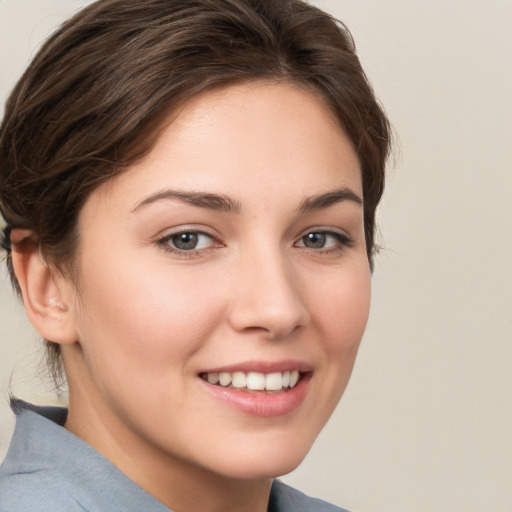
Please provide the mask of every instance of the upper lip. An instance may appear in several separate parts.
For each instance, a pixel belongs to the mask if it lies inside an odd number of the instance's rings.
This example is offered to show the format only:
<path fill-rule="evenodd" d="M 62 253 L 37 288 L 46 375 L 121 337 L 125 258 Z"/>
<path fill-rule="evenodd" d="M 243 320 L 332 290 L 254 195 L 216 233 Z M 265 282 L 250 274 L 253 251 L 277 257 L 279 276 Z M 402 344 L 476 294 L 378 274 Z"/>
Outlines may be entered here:
<path fill-rule="evenodd" d="M 243 373 L 254 372 L 266 373 L 283 372 L 297 370 L 302 373 L 310 372 L 313 371 L 313 366 L 310 364 L 303 361 L 295 360 L 283 360 L 279 361 L 247 361 L 200 370 L 199 374 L 206 373 L 219 373 L 224 372 L 228 373 L 239 372 L 245 372 Z"/>

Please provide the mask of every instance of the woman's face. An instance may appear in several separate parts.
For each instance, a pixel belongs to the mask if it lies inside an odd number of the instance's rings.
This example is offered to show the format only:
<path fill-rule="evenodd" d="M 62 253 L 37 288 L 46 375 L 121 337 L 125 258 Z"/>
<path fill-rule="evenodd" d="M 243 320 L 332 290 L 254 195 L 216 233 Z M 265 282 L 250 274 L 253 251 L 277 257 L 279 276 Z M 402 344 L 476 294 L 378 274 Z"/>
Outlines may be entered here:
<path fill-rule="evenodd" d="M 360 166 L 352 145 L 322 101 L 313 94 L 290 85 L 247 84 L 203 94 L 189 102 L 166 129 L 148 156 L 95 191 L 85 204 L 80 218 L 79 291 L 71 311 L 79 342 L 63 349 L 71 390 L 70 420 L 82 418 L 79 434 L 122 467 L 119 453 L 136 454 L 137 462 L 153 457 L 184 470 L 207 470 L 233 478 L 261 478 L 284 474 L 297 466 L 332 413 L 347 384 L 366 323 L 370 298 L 370 275 L 364 236 Z"/>

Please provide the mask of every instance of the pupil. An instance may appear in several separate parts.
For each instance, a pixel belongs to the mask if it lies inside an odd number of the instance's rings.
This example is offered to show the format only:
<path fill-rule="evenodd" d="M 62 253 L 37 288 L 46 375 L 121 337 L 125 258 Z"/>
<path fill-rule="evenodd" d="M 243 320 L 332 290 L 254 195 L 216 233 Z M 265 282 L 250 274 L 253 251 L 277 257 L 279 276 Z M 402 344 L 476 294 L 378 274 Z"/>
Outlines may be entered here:
<path fill-rule="evenodd" d="M 176 248 L 183 250 L 191 250 L 195 248 L 197 244 L 198 240 L 198 235 L 194 233 L 182 233 L 173 237 L 172 241 Z"/>
<path fill-rule="evenodd" d="M 326 235 L 322 233 L 311 233 L 307 235 L 306 235 L 303 240 L 305 245 L 306 246 L 310 248 L 322 248 L 325 246 L 326 240 Z"/>

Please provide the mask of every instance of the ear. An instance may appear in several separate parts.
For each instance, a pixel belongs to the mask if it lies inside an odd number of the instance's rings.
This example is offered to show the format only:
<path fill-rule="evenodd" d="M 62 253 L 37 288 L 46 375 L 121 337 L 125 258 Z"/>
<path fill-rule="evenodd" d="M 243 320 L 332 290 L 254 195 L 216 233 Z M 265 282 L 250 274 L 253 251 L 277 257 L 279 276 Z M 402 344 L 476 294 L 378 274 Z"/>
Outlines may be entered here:
<path fill-rule="evenodd" d="M 26 312 L 31 323 L 41 336 L 50 341 L 60 344 L 70 344 L 77 341 L 77 335 L 70 306 L 74 304 L 73 300 L 72 285 L 56 269 L 51 269 L 44 259 L 37 243 L 32 240 L 30 231 L 21 229 L 14 229 L 11 234 L 12 253 L 11 254 L 13 266 L 21 291 Z"/>

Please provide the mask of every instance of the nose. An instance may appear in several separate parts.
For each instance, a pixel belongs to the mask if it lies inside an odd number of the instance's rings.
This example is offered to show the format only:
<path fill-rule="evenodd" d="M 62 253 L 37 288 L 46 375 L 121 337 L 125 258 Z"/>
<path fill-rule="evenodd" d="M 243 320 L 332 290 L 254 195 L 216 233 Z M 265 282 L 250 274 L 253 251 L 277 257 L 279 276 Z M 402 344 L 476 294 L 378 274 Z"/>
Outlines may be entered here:
<path fill-rule="evenodd" d="M 277 251 L 263 251 L 259 255 L 253 253 L 250 258 L 238 263 L 233 282 L 229 315 L 229 322 L 236 331 L 243 332 L 260 332 L 270 339 L 283 339 L 297 329 L 306 325 L 310 319 L 309 313 L 305 305 L 299 280 L 290 263 Z"/>

